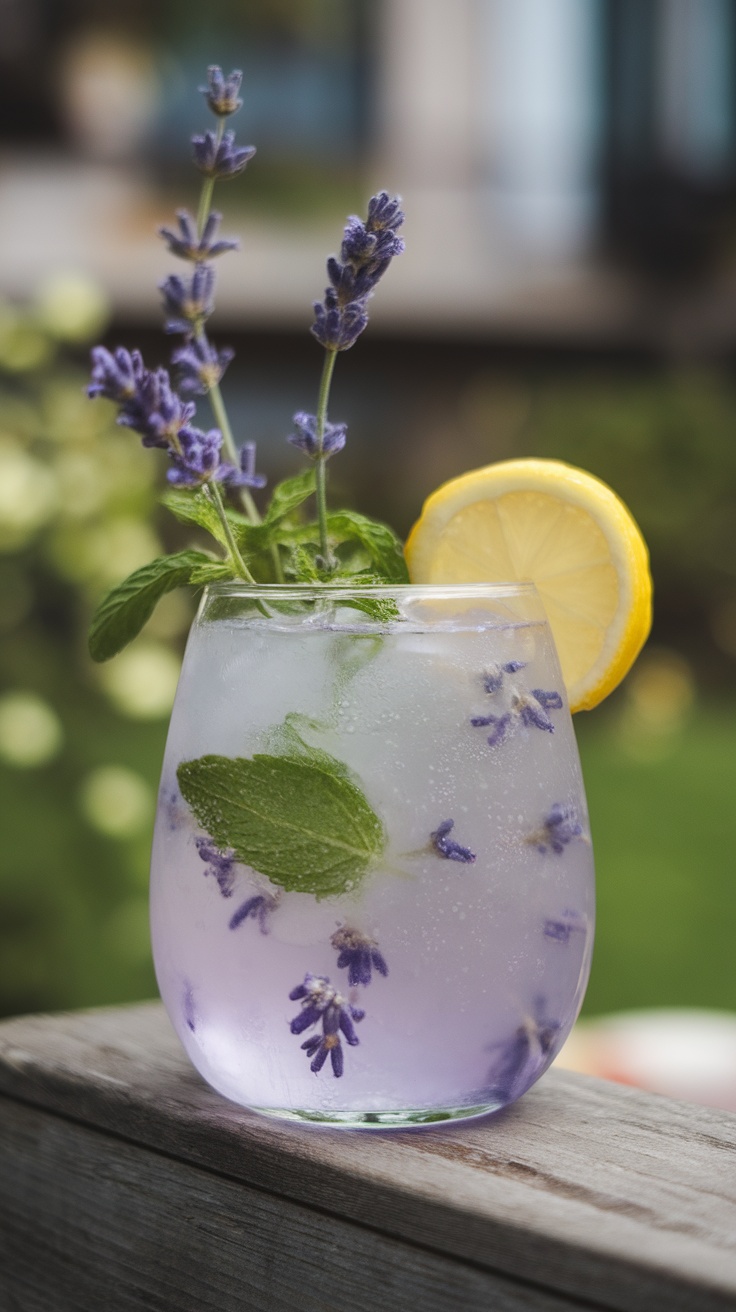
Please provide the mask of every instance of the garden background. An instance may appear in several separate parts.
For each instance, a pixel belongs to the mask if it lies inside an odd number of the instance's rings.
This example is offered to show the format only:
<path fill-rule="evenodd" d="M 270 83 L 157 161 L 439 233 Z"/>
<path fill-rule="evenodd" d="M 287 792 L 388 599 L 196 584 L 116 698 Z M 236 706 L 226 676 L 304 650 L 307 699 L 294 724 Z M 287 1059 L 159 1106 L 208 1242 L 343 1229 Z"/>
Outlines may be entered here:
<path fill-rule="evenodd" d="M 369 331 L 337 369 L 331 414 L 350 423 L 348 449 L 334 467 L 334 496 L 407 532 L 431 489 L 464 470 L 514 455 L 559 456 L 608 480 L 630 505 L 651 547 L 657 606 L 652 640 L 622 688 L 596 711 L 576 717 L 597 859 L 600 921 L 587 1013 L 657 1005 L 735 1009 L 736 850 L 736 8 L 731 0 L 312 0 L 195 3 L 119 4 L 94 0 L 1 0 L 0 11 L 0 918 L 0 1014 L 131 1000 L 155 994 L 146 922 L 148 858 L 160 760 L 193 598 L 169 595 L 133 646 L 106 667 L 92 666 L 84 635 L 96 599 L 130 570 L 185 539 L 157 508 L 163 465 L 84 392 L 89 343 L 140 345 L 148 363 L 167 361 L 156 285 L 172 267 L 155 228 L 196 195 L 186 141 L 207 119 L 197 87 L 209 62 L 245 69 L 238 137 L 259 147 L 252 165 L 216 197 L 242 244 L 222 281 L 212 335 L 238 352 L 224 382 L 239 438 L 259 441 L 259 466 L 274 478 L 298 467 L 286 439 L 294 410 L 314 407 L 321 353 L 308 334 L 312 301 L 323 293 L 325 256 L 338 247 L 343 223 L 381 185 L 405 197 L 407 250 L 376 300 Z"/>

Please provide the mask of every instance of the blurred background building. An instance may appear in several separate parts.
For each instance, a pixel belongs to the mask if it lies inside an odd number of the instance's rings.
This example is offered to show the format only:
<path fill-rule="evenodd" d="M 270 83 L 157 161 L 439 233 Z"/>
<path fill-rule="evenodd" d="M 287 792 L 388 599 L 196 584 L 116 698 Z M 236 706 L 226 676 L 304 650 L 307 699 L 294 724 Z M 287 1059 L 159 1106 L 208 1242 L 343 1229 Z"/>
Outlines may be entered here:
<path fill-rule="evenodd" d="M 652 547 L 658 611 L 652 643 L 619 694 L 578 724 L 598 856 L 601 921 L 588 1013 L 660 1005 L 736 1009 L 733 766 L 736 749 L 736 394 L 736 2 L 728 0 L 211 0 L 205 7 L 190 0 L 0 0 L 0 798 L 9 822 L 0 852 L 0 1011 L 111 1001 L 153 992 L 144 896 L 159 758 L 191 606 L 172 596 L 135 645 L 109 666 L 94 670 L 84 654 L 85 623 L 99 592 L 177 537 L 156 509 L 157 462 L 83 395 L 86 349 L 93 338 L 142 346 L 148 362 L 167 360 L 157 288 L 172 262 L 154 232 L 180 205 L 197 203 L 188 136 L 208 122 L 198 87 L 210 62 L 244 69 L 243 108 L 233 125 L 259 152 L 243 177 L 220 188 L 216 200 L 242 249 L 221 266 L 213 331 L 238 351 L 225 383 L 238 434 L 259 440 L 259 465 L 276 476 L 295 466 L 285 439 L 293 411 L 313 405 L 320 355 L 307 329 L 345 218 L 382 185 L 405 198 L 407 250 L 376 295 L 369 331 L 338 367 L 332 414 L 350 423 L 350 443 L 334 473 L 335 494 L 407 531 L 428 491 L 453 474 L 509 455 L 553 455 L 581 464 L 612 483 L 632 507 Z"/>

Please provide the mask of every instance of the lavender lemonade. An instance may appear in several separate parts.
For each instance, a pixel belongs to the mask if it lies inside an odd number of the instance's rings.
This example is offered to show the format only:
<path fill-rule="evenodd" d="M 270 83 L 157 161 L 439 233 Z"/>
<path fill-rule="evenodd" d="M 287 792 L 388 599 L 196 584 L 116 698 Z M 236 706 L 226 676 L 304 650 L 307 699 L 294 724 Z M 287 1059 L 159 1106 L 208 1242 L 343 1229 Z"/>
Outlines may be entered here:
<path fill-rule="evenodd" d="M 365 216 L 349 215 L 310 328 L 323 360 L 314 409 L 284 419 L 285 437 L 302 468 L 268 487 L 251 436 L 233 428 L 221 385 L 234 353 L 210 337 L 218 264 L 239 242 L 221 234 L 214 190 L 241 177 L 256 155 L 227 125 L 241 108 L 241 73 L 212 65 L 201 88 L 212 126 L 192 137 L 193 161 L 202 179 L 196 216 L 183 208 L 159 231 L 168 252 L 186 268 L 161 282 L 165 332 L 175 339 L 168 366 L 146 363 L 137 349 L 94 347 L 89 393 L 117 407 L 117 420 L 167 463 L 163 503 L 179 522 L 184 545 L 136 570 L 101 600 L 91 623 L 89 646 L 93 660 L 108 661 L 139 634 L 160 598 L 182 586 L 201 592 L 172 716 L 154 838 L 151 898 L 154 959 L 163 1002 L 194 1065 L 226 1097 L 266 1113 L 347 1125 L 401 1125 L 481 1114 L 518 1099 L 554 1059 L 579 1011 L 589 971 L 593 926 L 593 869 L 587 814 L 570 712 L 595 707 L 622 680 L 650 631 L 651 591 L 646 546 L 626 506 L 597 478 L 555 460 L 511 459 L 453 478 L 429 497 L 405 545 L 389 526 L 350 507 L 332 508 L 328 495 L 329 464 L 347 444 L 347 424 L 329 413 L 333 369 L 367 329 L 372 296 L 404 246 L 401 199 L 382 190 L 370 198 Z"/>
<path fill-rule="evenodd" d="M 490 1111 L 520 1096 L 553 1060 L 578 1013 L 588 975 L 593 927 L 593 867 L 577 750 L 551 635 L 532 585 L 346 590 L 285 594 L 274 605 L 268 592 L 220 584 L 206 595 L 189 641 L 166 752 L 152 866 L 152 932 L 160 993 L 191 1060 L 214 1087 L 236 1102 L 281 1115 L 354 1124 L 403 1124 Z M 355 608 L 369 600 L 374 614 Z"/>

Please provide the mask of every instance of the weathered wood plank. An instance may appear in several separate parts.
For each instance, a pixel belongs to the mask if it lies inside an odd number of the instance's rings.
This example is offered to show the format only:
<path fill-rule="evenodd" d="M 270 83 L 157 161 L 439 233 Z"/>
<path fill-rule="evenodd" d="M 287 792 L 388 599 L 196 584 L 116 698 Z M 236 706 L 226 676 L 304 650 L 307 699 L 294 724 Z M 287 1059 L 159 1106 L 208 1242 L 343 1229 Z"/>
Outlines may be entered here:
<path fill-rule="evenodd" d="M 61 1114 L 302 1205 L 491 1272 L 621 1312 L 650 1312 L 652 1305 L 673 1312 L 716 1312 L 736 1308 L 736 1116 L 554 1071 L 513 1108 L 482 1123 L 406 1133 L 365 1134 L 290 1126 L 245 1112 L 209 1090 L 190 1067 L 158 1003 L 56 1017 L 23 1018 L 0 1025 L 0 1092 Z"/>
<path fill-rule="evenodd" d="M 0 1308 L 13 1308 L 12 1297 L 22 1312 L 126 1312 L 143 1307 L 161 1312 L 341 1312 L 408 1312 L 415 1307 L 430 1312 L 566 1312 L 569 1301 L 309 1208 L 18 1103 L 7 1102 L 0 1123 Z"/>

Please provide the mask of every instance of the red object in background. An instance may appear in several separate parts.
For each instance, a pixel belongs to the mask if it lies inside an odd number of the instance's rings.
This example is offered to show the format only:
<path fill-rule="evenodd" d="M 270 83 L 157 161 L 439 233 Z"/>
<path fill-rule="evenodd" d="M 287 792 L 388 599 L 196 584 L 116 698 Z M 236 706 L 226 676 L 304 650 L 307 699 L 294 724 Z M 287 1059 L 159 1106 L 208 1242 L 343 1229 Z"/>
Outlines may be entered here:
<path fill-rule="evenodd" d="M 578 1023 L 556 1061 L 560 1066 L 669 1096 L 736 1112 L 736 1014 L 698 1009 L 657 1009 L 623 1013 Z"/>

